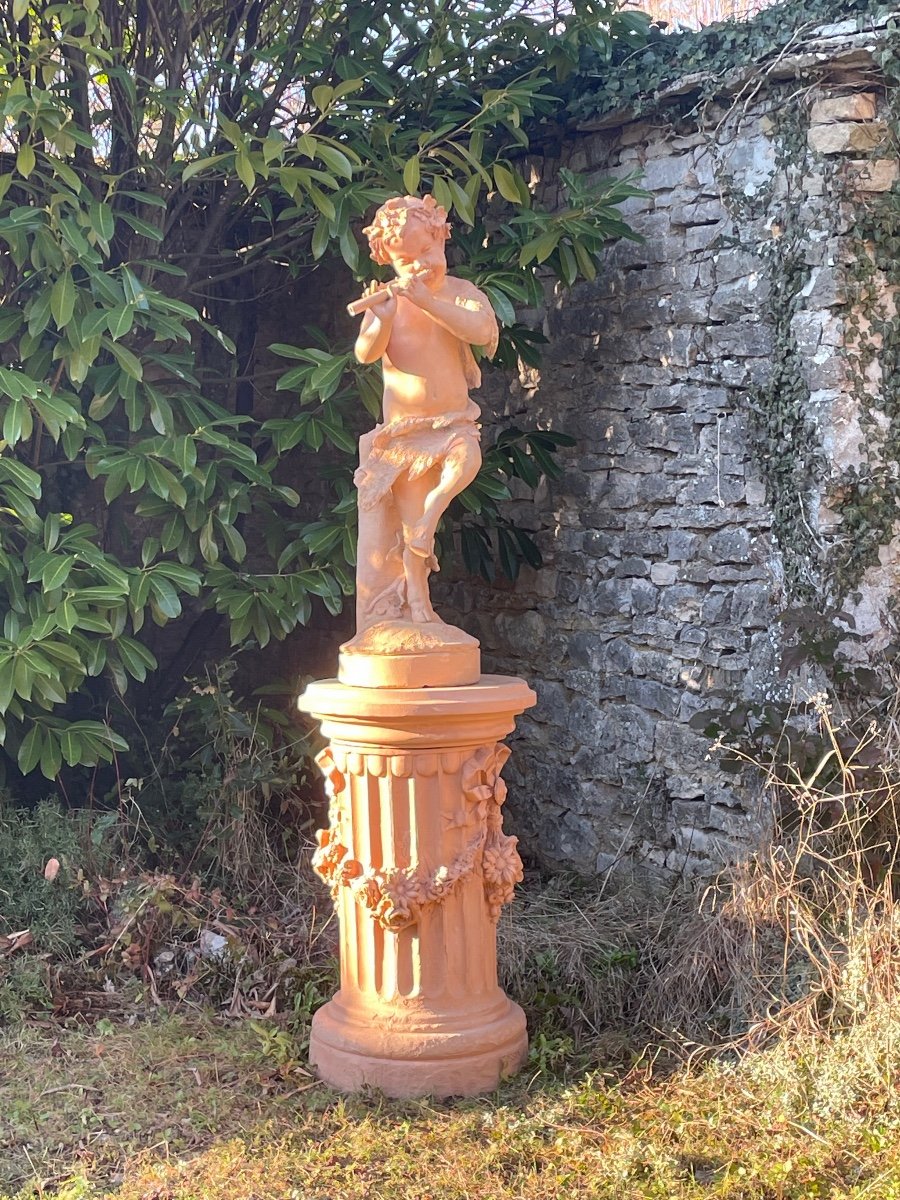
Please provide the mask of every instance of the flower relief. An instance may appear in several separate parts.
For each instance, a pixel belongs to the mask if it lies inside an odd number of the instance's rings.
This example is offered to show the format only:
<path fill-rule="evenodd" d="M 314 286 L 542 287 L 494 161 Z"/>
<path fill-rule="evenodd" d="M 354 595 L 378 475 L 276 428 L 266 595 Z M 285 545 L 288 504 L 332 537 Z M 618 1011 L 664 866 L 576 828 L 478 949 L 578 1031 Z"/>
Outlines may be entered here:
<path fill-rule="evenodd" d="M 517 850 L 517 837 L 503 834 L 501 807 L 507 797 L 507 787 L 499 775 L 511 752 L 502 742 L 493 746 L 480 748 L 469 760 L 464 769 L 463 788 L 468 801 L 473 804 L 479 821 L 483 821 L 485 830 L 481 860 L 485 894 L 491 918 L 498 919 L 502 906 L 513 900 L 515 884 L 523 879 L 523 866 Z"/>
<path fill-rule="evenodd" d="M 481 863 L 485 896 L 491 917 L 496 920 L 503 905 L 512 901 L 515 884 L 523 878 L 522 863 L 517 851 L 517 838 L 502 833 L 501 807 L 508 792 L 499 774 L 511 751 L 502 743 L 478 749 L 463 766 L 463 792 L 468 808 L 467 824 L 476 826 L 476 833 L 448 865 L 443 865 L 430 873 L 419 867 L 367 867 L 351 857 L 343 837 L 341 796 L 347 784 L 329 748 L 321 752 L 316 760 L 326 779 L 326 790 L 331 799 L 329 828 L 316 832 L 318 847 L 313 856 L 313 868 L 329 887 L 336 903 L 342 886 L 348 888 L 355 901 L 387 930 L 398 932 L 415 923 L 424 907 L 442 903 L 453 893 L 460 881 L 472 874 Z"/>
<path fill-rule="evenodd" d="M 482 865 L 486 897 L 491 917 L 497 920 L 503 905 L 512 902 L 515 884 L 523 880 L 523 866 L 517 850 L 517 838 L 495 831 L 490 834 L 482 855 Z"/>
<path fill-rule="evenodd" d="M 316 831 L 317 848 L 312 857 L 313 870 L 329 886 L 332 897 L 336 902 L 340 885 L 347 882 L 363 869 L 361 864 L 349 858 L 349 850 L 343 842 L 340 795 L 346 789 L 346 779 L 335 761 L 330 747 L 326 747 L 314 758 L 325 778 L 326 793 L 329 797 L 329 828 Z"/>

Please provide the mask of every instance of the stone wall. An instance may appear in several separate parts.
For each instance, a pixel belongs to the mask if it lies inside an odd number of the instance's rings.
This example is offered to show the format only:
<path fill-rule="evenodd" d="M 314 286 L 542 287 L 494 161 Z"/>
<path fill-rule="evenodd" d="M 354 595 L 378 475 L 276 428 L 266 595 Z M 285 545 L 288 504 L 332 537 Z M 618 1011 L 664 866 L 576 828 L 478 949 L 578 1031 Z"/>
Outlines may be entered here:
<path fill-rule="evenodd" d="M 443 582 L 444 612 L 481 638 L 487 670 L 524 675 L 538 691 L 539 706 L 522 719 L 510 764 L 510 819 L 527 852 L 551 865 L 659 880 L 704 873 L 745 853 L 759 832 L 762 814 L 755 779 L 723 774 L 706 738 L 688 723 L 700 711 L 786 697 L 799 680 L 779 678 L 780 612 L 805 595 L 822 596 L 827 547 L 842 536 L 827 484 L 843 457 L 863 456 L 859 411 L 842 350 L 848 307 L 841 281 L 854 202 L 865 203 L 897 178 L 896 152 L 888 147 L 872 50 L 849 26 L 822 31 L 822 45 L 765 73 L 745 72 L 724 95 L 700 105 L 687 86 L 646 120 L 609 119 L 574 135 L 559 158 L 533 164 L 552 201 L 559 166 L 618 174 L 638 171 L 650 196 L 626 203 L 628 219 L 645 241 L 613 246 L 596 281 L 548 298 L 544 312 L 529 314 L 551 340 L 540 372 L 526 372 L 511 390 L 495 375 L 480 395 L 487 420 L 540 424 L 576 436 L 563 478 L 515 507 L 518 521 L 535 532 L 547 565 L 508 588 L 479 586 L 469 578 Z M 883 631 L 893 556 L 882 554 L 883 567 L 867 572 L 857 608 L 865 632 Z M 777 406 L 793 371 L 800 397 L 788 406 L 781 434 Z M 775 408 L 759 417 L 766 393 Z"/>

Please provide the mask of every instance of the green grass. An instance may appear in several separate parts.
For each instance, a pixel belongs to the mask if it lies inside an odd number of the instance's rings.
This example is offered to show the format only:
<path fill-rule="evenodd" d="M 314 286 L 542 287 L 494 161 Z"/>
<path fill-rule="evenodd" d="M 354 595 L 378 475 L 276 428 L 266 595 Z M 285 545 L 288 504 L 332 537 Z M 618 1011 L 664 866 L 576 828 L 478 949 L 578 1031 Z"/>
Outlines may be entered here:
<path fill-rule="evenodd" d="M 900 1019 L 886 1012 L 841 1035 L 811 1037 L 747 1055 L 740 1061 L 654 1071 L 642 1060 L 626 1071 L 580 1070 L 560 1079 L 533 1067 L 486 1099 L 457 1103 L 389 1102 L 374 1093 L 342 1099 L 308 1075 L 288 1036 L 263 1024 L 229 1023 L 210 1014 L 166 1015 L 124 1026 L 103 1019 L 91 1028 L 29 1024 L 0 1037 L 0 1196 L 21 1199 L 48 1194 L 64 1200 L 264 1200 L 527 1200 L 591 1197 L 619 1200 L 839 1200 L 900 1200 Z"/>

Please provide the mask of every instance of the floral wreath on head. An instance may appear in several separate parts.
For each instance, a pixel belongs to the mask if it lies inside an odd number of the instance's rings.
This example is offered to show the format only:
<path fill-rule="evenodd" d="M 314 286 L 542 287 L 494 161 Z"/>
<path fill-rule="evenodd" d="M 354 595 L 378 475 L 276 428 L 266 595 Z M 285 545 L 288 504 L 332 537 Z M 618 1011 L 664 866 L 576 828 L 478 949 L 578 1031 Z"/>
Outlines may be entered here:
<path fill-rule="evenodd" d="M 395 197 L 387 201 L 376 211 L 372 224 L 364 228 L 363 232 L 369 240 L 371 258 L 379 265 L 386 265 L 391 261 L 387 245 L 399 238 L 411 217 L 445 241 L 451 236 L 446 209 L 438 204 L 431 194 L 421 199 L 411 196 Z"/>

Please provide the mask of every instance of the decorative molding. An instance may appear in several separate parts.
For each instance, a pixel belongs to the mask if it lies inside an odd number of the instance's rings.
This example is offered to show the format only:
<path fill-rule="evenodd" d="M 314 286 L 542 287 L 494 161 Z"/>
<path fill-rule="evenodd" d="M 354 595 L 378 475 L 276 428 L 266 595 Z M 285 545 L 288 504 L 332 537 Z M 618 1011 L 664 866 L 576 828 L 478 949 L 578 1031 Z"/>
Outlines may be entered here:
<path fill-rule="evenodd" d="M 501 743 L 479 748 L 463 763 L 461 785 L 463 809 L 447 818 L 449 827 L 475 826 L 476 833 L 450 863 L 430 873 L 419 866 L 401 867 L 367 866 L 351 856 L 344 827 L 345 811 L 343 796 L 348 782 L 330 746 L 316 757 L 330 799 L 328 828 L 316 832 L 318 846 L 312 858 L 313 869 L 328 886 L 336 904 L 342 887 L 348 888 L 356 902 L 386 929 L 397 932 L 416 923 L 424 909 L 445 902 L 461 881 L 480 869 L 490 916 L 496 921 L 503 905 L 512 901 L 515 883 L 522 881 L 522 864 L 517 851 L 517 838 L 502 833 L 502 807 L 508 791 L 499 774 L 511 751 Z M 390 772 L 396 777 L 413 777 L 417 763 L 405 766 L 393 755 Z"/>
<path fill-rule="evenodd" d="M 476 819 L 484 825 L 481 862 L 485 896 L 492 919 L 497 920 L 503 905 L 513 900 L 515 884 L 523 879 L 523 866 L 517 850 L 518 838 L 502 833 L 502 807 L 507 795 L 507 787 L 500 774 L 511 752 L 507 746 L 499 742 L 491 746 L 479 748 L 465 763 L 462 770 L 462 789 L 467 801 L 476 805 Z"/>

